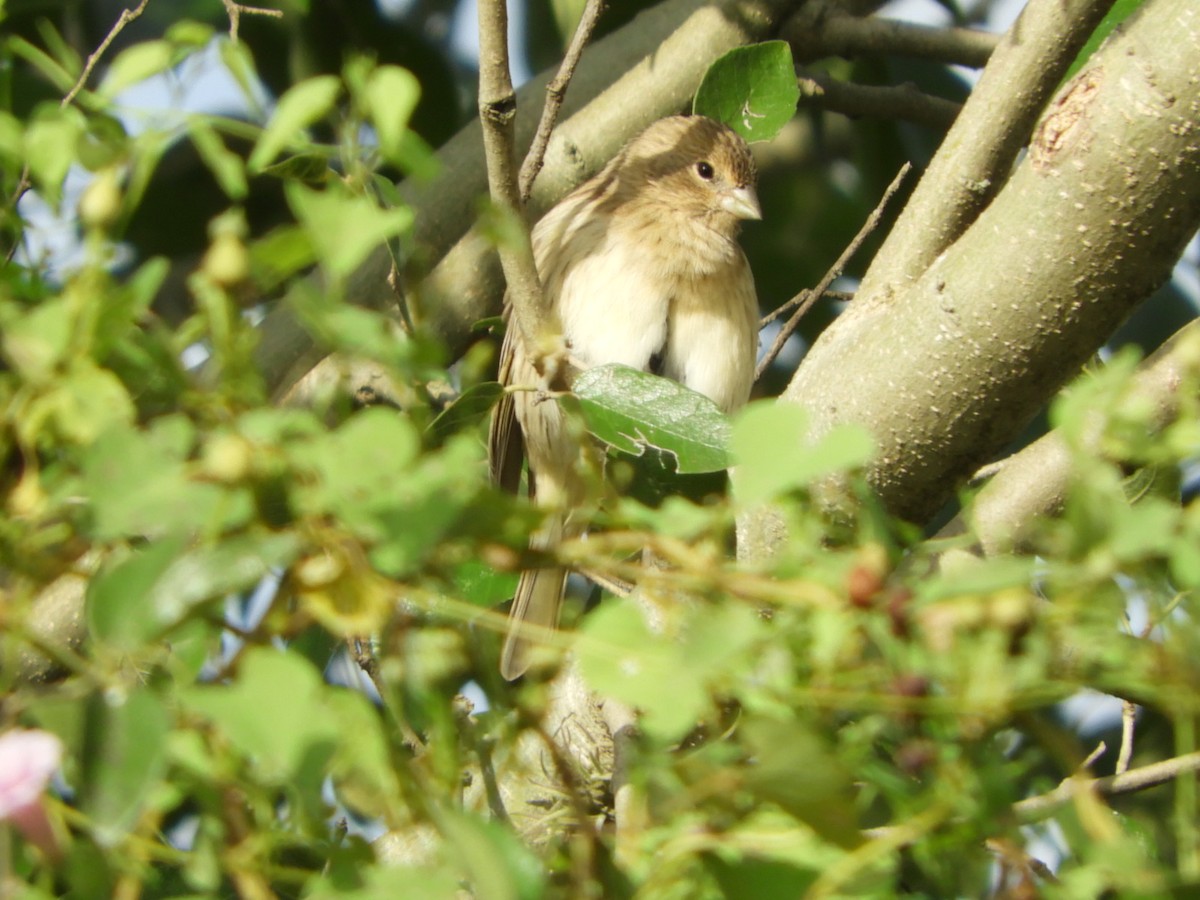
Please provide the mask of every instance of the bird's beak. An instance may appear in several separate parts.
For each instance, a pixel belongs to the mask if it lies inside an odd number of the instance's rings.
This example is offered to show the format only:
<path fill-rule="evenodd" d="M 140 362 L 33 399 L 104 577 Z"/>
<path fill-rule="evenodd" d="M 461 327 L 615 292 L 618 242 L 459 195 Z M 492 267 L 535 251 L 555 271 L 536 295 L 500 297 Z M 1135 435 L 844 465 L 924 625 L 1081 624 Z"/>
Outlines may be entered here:
<path fill-rule="evenodd" d="M 762 216 L 761 208 L 755 191 L 752 186 L 745 186 L 730 190 L 724 193 L 721 199 L 721 207 L 727 212 L 740 219 L 751 219 L 760 220 Z"/>

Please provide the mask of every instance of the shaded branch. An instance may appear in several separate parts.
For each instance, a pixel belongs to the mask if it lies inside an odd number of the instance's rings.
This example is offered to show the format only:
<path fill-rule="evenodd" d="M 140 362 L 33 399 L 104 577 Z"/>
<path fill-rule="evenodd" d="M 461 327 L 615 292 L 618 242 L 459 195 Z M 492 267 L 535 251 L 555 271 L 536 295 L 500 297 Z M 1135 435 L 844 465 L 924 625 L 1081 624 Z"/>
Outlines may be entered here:
<path fill-rule="evenodd" d="M 961 109 L 961 104 L 922 92 L 912 84 L 889 86 L 870 86 L 846 82 L 816 71 L 801 71 L 798 78 L 801 95 L 800 104 L 816 107 L 855 118 L 862 117 L 905 120 L 941 132 L 950 128 Z"/>
<path fill-rule="evenodd" d="M 770 366 L 798 325 L 801 318 L 825 292 L 833 281 L 842 274 L 845 266 L 877 226 L 887 205 L 911 169 L 911 165 L 906 163 L 901 168 L 870 215 L 861 227 L 858 233 L 826 273 L 817 286 L 810 290 L 804 291 L 782 305 L 776 314 L 795 305 L 796 310 L 776 336 L 771 347 L 757 365 L 755 375 L 756 382 Z"/>
<path fill-rule="evenodd" d="M 782 37 L 790 43 L 796 59 L 815 59 L 830 55 L 846 57 L 870 55 L 887 55 L 904 56 L 980 68 L 984 66 L 1000 41 L 1000 37 L 991 33 L 962 28 L 939 28 L 880 18 L 862 18 L 844 15 L 831 15 L 824 24 L 819 36 L 793 22 L 784 29 Z"/>

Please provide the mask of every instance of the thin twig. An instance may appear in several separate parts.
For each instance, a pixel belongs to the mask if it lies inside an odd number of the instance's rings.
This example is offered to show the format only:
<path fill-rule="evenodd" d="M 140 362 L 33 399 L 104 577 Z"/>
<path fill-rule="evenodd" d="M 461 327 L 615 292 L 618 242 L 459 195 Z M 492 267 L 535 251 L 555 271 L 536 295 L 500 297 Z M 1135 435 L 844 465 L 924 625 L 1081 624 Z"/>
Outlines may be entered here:
<path fill-rule="evenodd" d="M 521 166 L 519 178 L 519 191 L 522 203 L 527 202 L 532 192 L 533 184 L 542 167 L 547 146 L 570 82 L 595 25 L 605 6 L 604 0 L 588 0 L 557 73 L 547 86 L 545 103 L 534 140 Z"/>
<path fill-rule="evenodd" d="M 115 39 L 126 26 L 141 16 L 148 4 L 149 0 L 141 0 L 137 7 L 123 10 L 116 23 L 97 48 L 86 60 L 83 70 L 75 84 L 61 102 L 60 107 L 64 108 L 71 103 L 83 88 L 100 59 Z"/>
<path fill-rule="evenodd" d="M 1092 791 L 1101 796 L 1114 796 L 1137 792 L 1165 784 L 1186 773 L 1200 771 L 1200 751 L 1130 770 L 1126 773 L 1098 778 L 1089 778 L 1077 775 L 1069 777 L 1048 793 L 1028 798 L 1012 805 L 1011 811 L 1022 824 L 1042 820 L 1068 803 L 1081 792 Z M 872 840 L 905 838 L 910 826 L 901 824 L 863 830 L 864 836 Z M 911 844 L 913 839 L 905 839 L 898 845 Z"/>
<path fill-rule="evenodd" d="M 778 307 L 760 319 L 759 326 L 760 330 L 785 313 L 790 311 L 796 303 L 803 300 L 809 295 L 810 291 L 804 291 Z M 822 293 L 821 298 L 841 302 L 849 302 L 853 300 L 854 292 L 827 290 Z"/>
<path fill-rule="evenodd" d="M 1122 722 L 1121 743 L 1114 771 L 1118 775 L 1128 771 L 1132 756 L 1138 707 L 1134 702 L 1128 699 L 1122 699 Z M 1149 615 L 1138 636 L 1143 641 L 1147 639 L 1156 625 L 1155 618 Z M 1126 619 L 1128 624 L 1128 613 Z"/>
<path fill-rule="evenodd" d="M 423 741 L 403 718 L 396 715 L 389 702 L 390 694 L 383 680 L 370 638 L 359 636 L 348 636 L 346 640 L 347 649 L 359 669 L 367 675 L 379 696 L 384 711 L 393 719 L 400 731 L 402 738 L 414 754 L 418 754 L 426 749 Z"/>
<path fill-rule="evenodd" d="M 230 0 L 222 0 L 228 18 L 230 22 L 230 28 L 229 32 L 231 43 L 238 44 L 238 33 L 241 15 L 257 15 L 275 18 L 283 18 L 283 10 L 244 5 Z"/>
<path fill-rule="evenodd" d="M 911 164 L 905 162 L 874 209 L 853 240 L 842 253 L 815 288 L 801 292 L 784 306 L 797 305 L 796 311 L 780 331 L 770 349 L 759 363 L 755 375 L 756 381 L 768 369 L 796 328 L 801 318 L 836 278 L 840 276 L 845 266 L 880 222 L 885 208 L 911 169 Z"/>
<path fill-rule="evenodd" d="M 514 130 L 516 99 L 510 76 L 507 37 L 507 12 L 504 0 L 481 0 L 478 4 L 480 64 L 478 105 L 484 146 L 488 181 L 492 203 L 516 222 L 524 222 L 514 160 Z M 536 356 L 544 327 L 540 285 L 527 232 L 519 246 L 503 243 L 498 249 L 512 307 L 512 316 L 530 354 Z"/>
<path fill-rule="evenodd" d="M 1122 700 L 1122 726 L 1120 750 L 1114 769 L 1115 774 L 1122 774 L 1128 771 L 1133 750 L 1137 705 L 1128 700 Z"/>
<path fill-rule="evenodd" d="M 1067 803 L 1080 792 L 1091 790 L 1103 796 L 1116 796 L 1152 788 L 1173 780 L 1183 774 L 1200 771 L 1200 751 L 1198 751 L 1110 776 L 1092 779 L 1077 777 L 1068 778 L 1053 790 L 1045 794 L 1029 798 L 1013 805 L 1013 811 L 1021 821 L 1027 822 L 1042 818 Z"/>
<path fill-rule="evenodd" d="M 1088 755 L 1080 765 L 1078 769 L 1080 772 L 1088 770 L 1107 750 L 1107 746 L 1104 741 L 1100 741 L 1096 747 Z"/>

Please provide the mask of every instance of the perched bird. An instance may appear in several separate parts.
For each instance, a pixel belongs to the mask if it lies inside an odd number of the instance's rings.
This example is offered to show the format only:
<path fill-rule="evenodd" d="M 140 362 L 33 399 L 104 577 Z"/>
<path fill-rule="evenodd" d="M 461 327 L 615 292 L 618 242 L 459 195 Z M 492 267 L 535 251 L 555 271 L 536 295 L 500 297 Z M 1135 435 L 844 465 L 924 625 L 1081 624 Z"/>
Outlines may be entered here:
<path fill-rule="evenodd" d="M 705 395 L 728 413 L 745 404 L 752 385 L 757 343 L 758 306 L 751 271 L 737 240 L 741 220 L 762 218 L 755 190 L 756 169 L 746 142 L 728 127 L 709 118 L 676 116 L 659 120 L 629 142 L 612 161 L 553 208 L 534 228 L 531 242 L 548 312 L 561 330 L 571 365 L 585 369 L 615 362 L 671 378 Z M 556 400 L 534 390 L 507 392 L 493 413 L 489 443 L 490 470 L 497 483 L 515 492 L 519 486 L 522 452 L 528 457 L 530 496 L 552 512 L 530 542 L 533 549 L 548 550 L 564 538 L 582 533 L 587 524 L 571 514 L 584 495 L 580 448 Z M 512 680 L 526 671 L 529 636 L 522 625 L 556 627 L 566 576 L 564 568 L 545 568 L 522 572 L 515 596 L 500 667 L 504 677 Z M 514 322 L 510 322 L 501 351 L 500 379 L 504 384 L 534 388 L 545 383 Z"/>

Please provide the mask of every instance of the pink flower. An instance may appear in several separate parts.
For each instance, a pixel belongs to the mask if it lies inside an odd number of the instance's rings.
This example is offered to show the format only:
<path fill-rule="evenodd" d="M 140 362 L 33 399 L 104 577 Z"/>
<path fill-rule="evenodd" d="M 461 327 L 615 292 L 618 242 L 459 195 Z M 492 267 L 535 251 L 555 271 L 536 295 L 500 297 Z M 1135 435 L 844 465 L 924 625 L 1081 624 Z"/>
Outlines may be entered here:
<path fill-rule="evenodd" d="M 12 821 L 25 837 L 52 858 L 59 856 L 59 844 L 43 804 L 43 796 L 47 783 L 60 766 L 63 754 L 63 745 L 55 735 L 44 731 L 32 730 L 12 730 L 0 736 L 0 821 Z"/>

